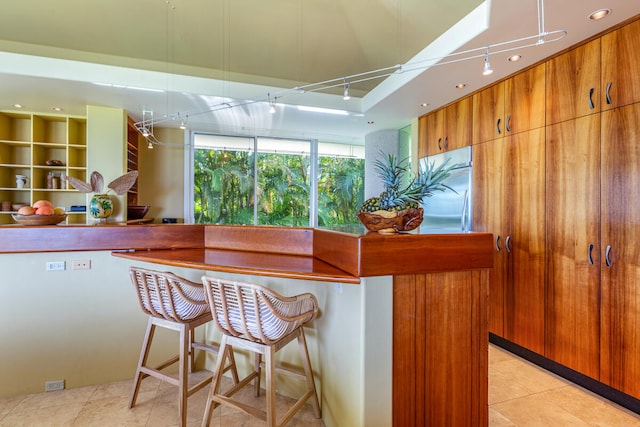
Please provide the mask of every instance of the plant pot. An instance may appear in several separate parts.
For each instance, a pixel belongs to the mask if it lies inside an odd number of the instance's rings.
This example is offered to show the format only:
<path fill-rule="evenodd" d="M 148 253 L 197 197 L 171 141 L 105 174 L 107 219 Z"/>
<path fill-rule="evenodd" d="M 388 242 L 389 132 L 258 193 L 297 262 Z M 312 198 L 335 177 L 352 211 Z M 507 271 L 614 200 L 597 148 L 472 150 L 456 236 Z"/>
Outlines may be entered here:
<path fill-rule="evenodd" d="M 382 215 L 371 212 L 360 212 L 357 217 L 368 230 L 383 233 L 393 233 L 409 231 L 419 227 L 422 222 L 424 210 L 421 207 L 416 209 L 412 208 L 404 210 L 390 213 Z"/>
<path fill-rule="evenodd" d="M 105 194 L 94 194 L 90 200 L 89 213 L 93 218 L 102 220 L 108 218 L 112 214 L 113 208 L 113 203 L 109 195 Z"/>

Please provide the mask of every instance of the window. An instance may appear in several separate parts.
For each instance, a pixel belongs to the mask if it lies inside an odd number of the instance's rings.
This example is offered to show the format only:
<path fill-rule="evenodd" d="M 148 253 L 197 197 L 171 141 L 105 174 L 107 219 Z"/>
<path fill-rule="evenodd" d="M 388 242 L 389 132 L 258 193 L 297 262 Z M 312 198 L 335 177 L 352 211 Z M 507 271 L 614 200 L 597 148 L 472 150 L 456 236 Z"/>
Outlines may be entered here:
<path fill-rule="evenodd" d="M 363 200 L 364 186 L 364 147 L 286 139 L 235 137 L 195 133 L 193 137 L 194 141 L 192 198 L 193 204 L 193 222 L 198 223 L 283 225 L 288 226 L 320 226 L 357 223 L 357 210 Z"/>

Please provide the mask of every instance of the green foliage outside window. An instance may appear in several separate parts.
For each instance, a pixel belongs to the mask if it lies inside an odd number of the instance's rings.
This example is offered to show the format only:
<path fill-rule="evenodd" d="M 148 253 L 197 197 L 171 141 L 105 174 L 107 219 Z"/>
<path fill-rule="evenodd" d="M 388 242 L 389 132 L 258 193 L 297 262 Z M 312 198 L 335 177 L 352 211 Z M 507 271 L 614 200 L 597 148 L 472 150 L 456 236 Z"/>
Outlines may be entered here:
<path fill-rule="evenodd" d="M 196 223 L 239 224 L 246 225 L 254 223 L 254 154 L 250 152 L 196 148 L 194 155 L 194 215 Z M 308 226 L 310 207 L 310 157 L 305 155 L 270 153 L 259 153 L 257 159 L 258 174 L 256 195 L 258 223 L 264 225 Z M 319 160 L 318 195 L 318 222 L 320 226 L 347 224 L 357 224 L 357 210 L 363 200 L 364 188 L 364 159 L 329 157 L 322 156 Z"/>

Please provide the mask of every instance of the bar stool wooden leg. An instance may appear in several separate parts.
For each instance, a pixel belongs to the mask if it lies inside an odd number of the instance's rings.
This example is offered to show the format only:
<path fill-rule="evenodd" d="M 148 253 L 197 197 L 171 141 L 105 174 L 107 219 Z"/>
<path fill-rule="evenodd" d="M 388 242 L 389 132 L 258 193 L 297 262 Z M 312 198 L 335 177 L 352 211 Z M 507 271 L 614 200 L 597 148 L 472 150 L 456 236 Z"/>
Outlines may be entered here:
<path fill-rule="evenodd" d="M 187 412 L 188 384 L 188 375 L 191 370 L 191 344 L 191 337 L 192 331 L 188 329 L 187 325 L 181 323 L 179 330 L 180 337 L 179 364 L 179 391 L 178 406 L 179 418 L 181 422 L 181 426 L 186 426 Z"/>
<path fill-rule="evenodd" d="M 151 318 L 149 318 L 147 327 L 143 341 L 142 347 L 136 372 L 134 379 L 133 388 L 129 403 L 129 408 L 131 408 L 135 405 L 142 380 L 149 375 L 142 373 L 141 367 L 146 365 L 151 345 L 156 327 Z"/>
<path fill-rule="evenodd" d="M 306 343 L 306 339 L 303 328 L 299 328 L 299 334 L 297 339 L 299 346 L 300 354 L 304 365 L 304 369 L 307 382 L 307 391 L 312 393 L 312 404 L 316 418 L 321 418 L 321 412 L 312 371 L 311 364 Z"/>
<path fill-rule="evenodd" d="M 233 367 L 232 371 L 234 378 L 234 384 L 238 384 L 238 378 L 237 371 L 235 368 L 235 359 L 233 356 L 233 352 L 232 347 L 227 345 L 227 336 L 223 335 L 221 340 L 211 385 L 209 392 L 202 422 L 202 427 L 206 427 L 209 426 L 213 412 L 218 405 L 218 403 L 214 401 L 214 396 L 218 394 L 220 389 L 220 385 L 224 371 L 224 361 L 228 359 L 233 362 Z"/>
<path fill-rule="evenodd" d="M 267 425 L 270 427 L 277 427 L 276 406 L 276 386 L 275 382 L 276 378 L 275 363 L 275 349 L 271 346 L 267 346 L 265 353 L 266 387 L 266 409 Z"/>
<path fill-rule="evenodd" d="M 262 357 L 261 353 L 256 352 L 255 354 L 254 352 L 254 370 L 257 374 L 254 384 L 254 395 L 255 397 L 259 397 L 260 391 L 261 375 L 261 371 Z"/>

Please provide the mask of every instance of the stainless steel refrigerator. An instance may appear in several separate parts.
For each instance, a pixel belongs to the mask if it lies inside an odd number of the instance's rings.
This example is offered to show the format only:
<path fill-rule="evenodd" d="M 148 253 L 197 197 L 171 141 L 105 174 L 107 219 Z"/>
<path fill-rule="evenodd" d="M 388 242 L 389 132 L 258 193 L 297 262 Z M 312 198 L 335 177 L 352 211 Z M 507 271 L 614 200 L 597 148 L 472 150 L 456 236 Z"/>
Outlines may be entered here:
<path fill-rule="evenodd" d="M 423 171 L 427 164 L 438 166 L 448 160 L 448 166 L 455 165 L 450 176 L 443 182 L 456 191 L 435 192 L 432 197 L 423 198 L 424 218 L 420 228 L 428 233 L 440 230 L 444 232 L 462 232 L 471 231 L 472 223 L 471 191 L 472 187 L 472 146 L 466 147 L 430 156 L 420 159 L 420 166 Z"/>

